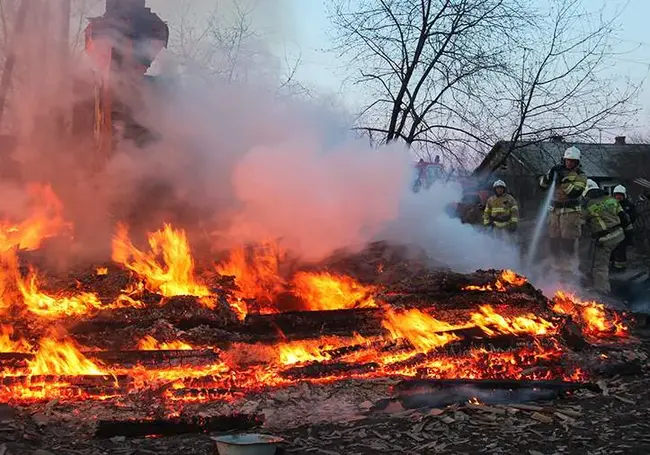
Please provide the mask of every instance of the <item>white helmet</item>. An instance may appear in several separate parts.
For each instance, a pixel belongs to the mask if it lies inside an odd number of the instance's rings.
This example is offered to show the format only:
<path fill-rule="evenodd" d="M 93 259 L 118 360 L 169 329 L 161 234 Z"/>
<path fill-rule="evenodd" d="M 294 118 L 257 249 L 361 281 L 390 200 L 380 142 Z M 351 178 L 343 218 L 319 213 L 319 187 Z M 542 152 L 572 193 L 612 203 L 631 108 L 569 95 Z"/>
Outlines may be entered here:
<path fill-rule="evenodd" d="M 623 194 L 624 196 L 627 194 L 626 189 L 623 185 L 617 185 L 613 190 L 613 194 L 618 194 L 616 193 Z"/>
<path fill-rule="evenodd" d="M 567 159 L 580 160 L 581 158 L 581 154 L 580 150 L 576 147 L 575 146 L 571 146 L 565 150 L 563 157 L 563 159 Z"/>
<path fill-rule="evenodd" d="M 501 180 L 496 180 L 493 184 L 493 188 L 501 187 L 506 188 L 507 188 L 507 186 L 505 182 Z"/>
<path fill-rule="evenodd" d="M 591 190 L 595 189 L 599 189 L 599 185 L 593 180 L 592 179 L 588 179 L 586 183 L 586 187 L 583 193 L 583 197 Z"/>

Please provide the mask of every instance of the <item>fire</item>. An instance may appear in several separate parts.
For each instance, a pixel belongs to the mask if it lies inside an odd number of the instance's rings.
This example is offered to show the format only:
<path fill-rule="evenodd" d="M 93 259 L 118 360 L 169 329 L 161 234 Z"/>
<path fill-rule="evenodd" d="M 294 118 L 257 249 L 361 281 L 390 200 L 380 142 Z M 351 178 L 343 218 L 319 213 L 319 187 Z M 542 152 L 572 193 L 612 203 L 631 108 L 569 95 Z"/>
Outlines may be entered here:
<path fill-rule="evenodd" d="M 0 352 L 5 353 L 12 352 L 25 353 L 30 352 L 32 347 L 26 340 L 23 339 L 13 340 L 14 330 L 13 326 L 4 325 L 0 325 Z"/>
<path fill-rule="evenodd" d="M 68 316 L 77 316 L 84 315 L 92 311 L 102 308 L 102 304 L 96 294 L 84 292 L 77 295 L 65 296 L 53 296 L 43 292 L 39 289 L 37 275 L 32 271 L 26 279 L 18 278 L 17 283 L 18 288 L 23 297 L 24 303 L 28 310 L 37 315 L 44 318 L 58 318 Z"/>
<path fill-rule="evenodd" d="M 596 339 L 610 336 L 625 337 L 628 335 L 628 329 L 615 312 L 612 317 L 609 317 L 604 305 L 591 301 L 583 302 L 573 295 L 562 291 L 557 291 L 554 298 L 554 302 L 553 311 L 571 316 L 573 320 L 581 326 L 584 335 Z"/>
<path fill-rule="evenodd" d="M 545 335 L 556 332 L 557 327 L 552 323 L 532 314 L 507 318 L 495 312 L 493 308 L 489 305 L 485 305 L 480 308 L 478 312 L 472 314 L 471 320 L 475 325 L 480 327 L 487 334 L 492 336 L 497 333 L 514 334 Z"/>
<path fill-rule="evenodd" d="M 137 350 L 153 351 L 151 350 L 193 350 L 194 348 L 190 345 L 181 341 L 172 341 L 167 343 L 163 342 L 163 344 L 151 336 L 147 335 L 137 343 Z"/>
<path fill-rule="evenodd" d="M 211 292 L 205 285 L 198 283 L 194 275 L 194 261 L 191 254 L 188 240 L 184 231 L 174 229 L 170 224 L 165 224 L 163 229 L 149 234 L 148 239 L 151 251 L 147 253 L 136 248 L 131 242 L 128 236 L 128 231 L 125 225 L 119 224 L 113 242 L 113 260 L 122 264 L 144 279 L 146 287 L 150 292 L 159 293 L 167 297 L 190 295 L 200 297 L 211 297 Z M 208 306 L 214 306 L 213 302 L 207 298 L 201 301 Z M 158 262 L 158 256 L 162 256 L 163 265 Z"/>
<path fill-rule="evenodd" d="M 308 362 L 321 362 L 329 360 L 330 356 L 323 353 L 321 348 L 316 346 L 311 346 L 306 343 L 302 343 L 289 343 L 278 346 L 278 354 L 281 365 L 290 365 Z"/>
<path fill-rule="evenodd" d="M 0 251 L 5 251 L 14 247 L 23 250 L 34 250 L 40 247 L 43 240 L 60 234 L 71 227 L 70 223 L 65 222 L 62 216 L 63 209 L 62 204 L 55 194 L 50 186 L 33 184 L 28 187 L 28 192 L 30 196 L 30 216 L 20 223 L 14 224 L 7 222 L 0 223 Z"/>
<path fill-rule="evenodd" d="M 279 267 L 280 260 L 284 257 L 284 253 L 276 242 L 265 242 L 248 249 L 251 253 L 247 255 L 247 250 L 242 247 L 233 248 L 228 259 L 225 263 L 217 265 L 216 272 L 223 276 L 234 276 L 239 290 L 234 296 L 239 300 L 236 304 L 232 305 L 234 310 L 243 317 L 248 313 L 248 308 L 242 300 L 247 299 L 255 299 L 258 306 L 258 312 L 264 314 L 277 312 L 276 308 L 271 305 L 277 295 L 283 291 L 286 285 L 285 280 L 280 276 Z"/>
<path fill-rule="evenodd" d="M 40 341 L 38 350 L 33 360 L 28 360 L 27 362 L 30 375 L 66 375 L 70 376 L 75 375 L 103 375 L 108 374 L 100 366 L 86 358 L 71 341 L 59 341 L 49 338 L 45 338 Z"/>
<path fill-rule="evenodd" d="M 459 328 L 446 322 L 440 321 L 416 309 L 403 312 L 387 311 L 383 325 L 390 333 L 393 339 L 407 339 L 414 347 L 423 352 L 427 352 L 434 349 L 445 345 L 451 342 L 461 339 L 452 333 L 444 333 Z"/>
<path fill-rule="evenodd" d="M 375 287 L 362 285 L 350 277 L 323 272 L 318 273 L 298 272 L 293 279 L 294 293 L 301 298 L 309 310 L 314 311 L 377 307 L 377 304 L 371 294 L 376 291 Z"/>
<path fill-rule="evenodd" d="M 99 276 L 103 276 L 108 275 L 108 268 L 106 267 L 100 267 L 96 268 L 96 275 Z"/>
<path fill-rule="evenodd" d="M 519 287 L 524 285 L 527 281 L 526 278 L 520 276 L 511 270 L 507 270 L 502 271 L 502 272 L 494 284 L 490 284 L 483 286 L 469 285 L 464 287 L 463 290 L 474 291 L 489 291 L 506 292 L 509 286 Z"/>

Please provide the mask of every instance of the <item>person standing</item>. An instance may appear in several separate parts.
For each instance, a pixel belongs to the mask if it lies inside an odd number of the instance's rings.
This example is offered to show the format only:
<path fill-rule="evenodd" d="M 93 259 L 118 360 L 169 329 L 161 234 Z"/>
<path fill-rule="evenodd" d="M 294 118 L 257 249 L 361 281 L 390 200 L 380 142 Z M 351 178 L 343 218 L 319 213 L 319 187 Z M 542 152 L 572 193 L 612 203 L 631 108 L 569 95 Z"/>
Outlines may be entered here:
<path fill-rule="evenodd" d="M 613 191 L 613 195 L 619 203 L 627 216 L 627 220 L 629 223 L 625 228 L 625 239 L 613 250 L 611 258 L 611 266 L 613 270 L 618 271 L 626 270 L 627 264 L 627 248 L 633 244 L 633 224 L 636 219 L 636 210 L 635 206 L 627 197 L 627 193 L 626 188 L 622 185 L 617 185 Z"/>
<path fill-rule="evenodd" d="M 506 192 L 507 188 L 506 183 L 501 180 L 497 180 L 493 184 L 494 195 L 490 196 L 487 200 L 483 214 L 483 226 L 492 228 L 496 236 L 500 238 L 507 238 L 517 230 L 519 219 L 519 212 L 517 200 L 511 195 Z"/>
<path fill-rule="evenodd" d="M 625 238 L 624 230 L 629 224 L 629 220 L 625 212 L 617 200 L 600 189 L 596 182 L 588 179 L 584 195 L 584 209 L 583 216 L 593 241 L 593 248 L 591 254 L 591 263 L 589 267 L 594 290 L 606 294 L 610 294 L 609 269 L 609 263 L 612 252 Z"/>
<path fill-rule="evenodd" d="M 542 189 L 549 189 L 555 181 L 555 186 L 549 218 L 549 244 L 550 252 L 554 259 L 556 271 L 561 277 L 571 276 L 572 271 L 572 265 L 576 257 L 576 244 L 581 234 L 581 197 L 586 187 L 587 178 L 580 167 L 581 151 L 573 145 L 565 150 L 562 163 L 553 167 L 540 178 L 539 184 Z"/>

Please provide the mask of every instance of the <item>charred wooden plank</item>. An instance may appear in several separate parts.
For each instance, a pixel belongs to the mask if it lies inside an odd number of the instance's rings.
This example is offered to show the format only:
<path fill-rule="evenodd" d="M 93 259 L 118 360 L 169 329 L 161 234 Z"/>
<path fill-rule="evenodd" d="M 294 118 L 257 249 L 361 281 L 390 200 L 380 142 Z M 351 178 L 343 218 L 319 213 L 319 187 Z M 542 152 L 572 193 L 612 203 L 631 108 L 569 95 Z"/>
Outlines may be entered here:
<path fill-rule="evenodd" d="M 285 370 L 280 373 L 281 377 L 289 379 L 323 378 L 333 376 L 338 376 L 346 374 L 361 374 L 370 372 L 378 369 L 380 365 L 376 363 L 354 364 L 339 362 L 332 362 L 330 363 L 312 363 L 302 366 L 293 367 Z"/>
<path fill-rule="evenodd" d="M 140 350 L 129 350 L 127 351 L 97 351 L 84 353 L 85 357 L 96 359 L 108 364 L 129 366 L 130 365 L 155 365 L 159 366 L 166 365 L 182 365 L 213 362 L 218 359 L 218 354 L 211 350 L 150 350 L 146 351 Z"/>
<path fill-rule="evenodd" d="M 104 439 L 116 436 L 134 437 L 157 436 L 171 436 L 183 434 L 222 431 L 249 430 L 263 424 L 263 417 L 259 415 L 235 414 L 202 418 L 200 417 L 147 420 L 121 420 L 99 421 L 96 428 L 95 437 L 99 439 Z"/>
<path fill-rule="evenodd" d="M 566 392 L 576 391 L 584 389 L 596 392 L 601 392 L 600 386 L 592 383 L 584 383 L 555 380 L 527 380 L 505 379 L 407 379 L 400 382 L 393 387 L 396 392 L 404 392 L 427 388 L 431 389 L 454 388 L 458 387 L 469 386 L 481 389 L 537 389 L 556 390 Z"/>
<path fill-rule="evenodd" d="M 66 386 L 81 387 L 86 387 L 109 386 L 117 384 L 124 385 L 131 383 L 132 379 L 126 375 L 119 375 L 115 376 L 109 375 L 79 375 L 75 376 L 67 375 L 31 375 L 20 375 L 18 376 L 6 376 L 0 378 L 0 384 L 7 386 L 21 385 L 26 387 L 35 386 L 43 386 L 58 384 L 65 384 Z"/>

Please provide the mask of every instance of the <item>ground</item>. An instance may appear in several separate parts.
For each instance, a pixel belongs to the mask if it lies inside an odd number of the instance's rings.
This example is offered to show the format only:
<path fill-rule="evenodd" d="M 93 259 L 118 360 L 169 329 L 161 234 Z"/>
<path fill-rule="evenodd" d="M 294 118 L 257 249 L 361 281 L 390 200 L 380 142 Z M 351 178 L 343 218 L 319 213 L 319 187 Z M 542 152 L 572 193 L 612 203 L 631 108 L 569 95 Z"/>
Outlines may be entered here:
<path fill-rule="evenodd" d="M 604 393 L 579 392 L 569 397 L 543 403 L 502 405 L 467 404 L 448 407 L 444 409 L 408 410 L 390 408 L 382 412 L 370 411 L 354 415 L 344 412 L 348 399 L 341 401 L 341 422 L 300 425 L 304 420 L 296 412 L 285 392 L 275 394 L 277 417 L 275 421 L 283 426 L 271 432 L 287 440 L 282 449 L 285 454 L 363 455 L 368 454 L 471 454 L 475 453 L 508 454 L 633 454 L 650 453 L 650 373 L 644 368 L 642 373 L 632 376 L 616 376 L 598 381 Z M 48 406 L 59 406 L 50 402 L 43 411 L 29 416 L 28 409 L 0 407 L 0 455 L 91 455 L 216 454 L 215 445 L 208 434 L 152 438 L 133 438 L 115 437 L 105 440 L 97 440 L 84 433 L 71 437 L 70 428 L 45 415 Z M 338 397 L 346 396 L 346 385 L 339 385 L 325 402 L 314 398 L 313 414 L 337 411 L 321 407 L 336 405 Z M 646 353 L 650 348 L 650 342 L 643 337 L 637 351 Z M 356 404 L 360 410 L 370 408 L 371 401 Z M 312 386 L 316 395 L 319 386 Z"/>

